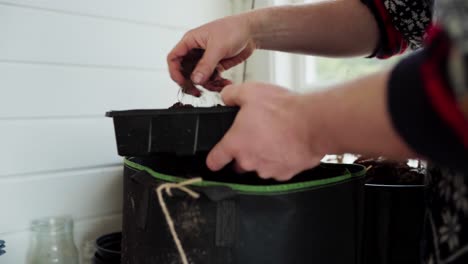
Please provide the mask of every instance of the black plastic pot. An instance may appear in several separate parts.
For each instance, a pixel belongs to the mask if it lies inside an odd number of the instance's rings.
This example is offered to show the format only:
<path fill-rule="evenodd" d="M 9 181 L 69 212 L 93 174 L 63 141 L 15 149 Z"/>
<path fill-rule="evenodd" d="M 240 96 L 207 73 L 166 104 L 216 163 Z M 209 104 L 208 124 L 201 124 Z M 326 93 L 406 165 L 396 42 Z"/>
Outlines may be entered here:
<path fill-rule="evenodd" d="M 0 241 L 0 256 L 6 253 L 5 248 L 5 241 L 1 240 Z"/>
<path fill-rule="evenodd" d="M 337 264 L 361 264 L 361 249 L 363 218 L 363 178 L 365 171 L 363 166 L 336 164 L 325 164 L 296 176 L 292 181 L 281 183 L 269 180 L 262 180 L 253 174 L 236 174 L 228 168 L 216 173 L 210 172 L 204 165 L 204 156 L 189 157 L 185 159 L 173 156 L 150 158 L 130 158 L 125 161 L 124 180 L 123 244 L 122 262 L 126 264 L 180 263 L 179 256 L 158 202 L 155 190 L 161 183 L 178 182 L 191 177 L 203 176 L 203 182 L 188 187 L 202 195 L 199 199 L 194 199 L 176 191 L 174 197 L 166 197 L 167 205 L 190 263 L 217 264 L 256 264 L 260 263 L 279 264 L 289 263 L 300 264 L 304 263 Z"/>
<path fill-rule="evenodd" d="M 101 237 L 96 240 L 96 252 L 92 262 L 95 264 L 121 264 L 121 250 L 122 232 L 117 232 L 119 233 L 114 233 L 105 235 Z"/>
<path fill-rule="evenodd" d="M 424 220 L 425 208 L 424 195 L 425 189 L 425 185 L 399 185 L 365 184 L 365 220 L 364 245 L 364 264 L 409 264 L 420 263 L 420 247 Z"/>

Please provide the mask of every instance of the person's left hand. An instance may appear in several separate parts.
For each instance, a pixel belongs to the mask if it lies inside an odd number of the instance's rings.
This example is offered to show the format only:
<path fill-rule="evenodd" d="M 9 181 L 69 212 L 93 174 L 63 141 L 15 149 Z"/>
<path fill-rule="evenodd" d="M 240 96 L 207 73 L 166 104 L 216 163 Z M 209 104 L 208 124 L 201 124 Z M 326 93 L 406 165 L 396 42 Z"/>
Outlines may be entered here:
<path fill-rule="evenodd" d="M 240 172 L 251 171 L 256 171 L 260 177 L 266 179 L 271 178 L 281 181 L 287 181 L 300 172 L 318 165 L 325 154 L 325 150 L 320 132 L 320 113 L 311 119 L 305 115 L 301 96 L 280 87 L 268 84 L 256 83 L 246 83 L 246 84 L 226 86 L 220 95 L 227 106 L 240 106 L 240 110 L 232 126 L 219 143 L 212 149 L 207 158 L 207 166 L 214 171 L 218 171 L 235 159 L 235 168 Z M 311 123 L 310 120 L 317 121 Z"/>

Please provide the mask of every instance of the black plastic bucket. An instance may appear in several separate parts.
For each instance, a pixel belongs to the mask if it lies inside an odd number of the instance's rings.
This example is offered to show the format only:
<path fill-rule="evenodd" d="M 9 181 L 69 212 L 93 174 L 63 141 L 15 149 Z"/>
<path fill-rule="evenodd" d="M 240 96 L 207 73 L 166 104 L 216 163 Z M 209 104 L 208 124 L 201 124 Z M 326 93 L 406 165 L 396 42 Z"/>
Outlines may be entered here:
<path fill-rule="evenodd" d="M 204 165 L 205 156 L 183 158 L 172 156 L 151 158 L 130 158 L 125 161 L 124 182 L 123 245 L 122 262 L 126 264 L 181 263 L 177 251 L 158 202 L 155 190 L 160 184 L 170 182 L 179 182 L 192 177 L 203 176 L 204 181 L 188 187 L 202 195 L 198 200 L 176 192 L 174 197 L 167 197 L 166 202 L 173 219 L 177 231 L 190 263 L 217 264 L 256 264 L 261 263 L 278 264 L 283 263 L 361 264 L 363 214 L 363 177 L 365 173 L 364 167 L 357 165 L 331 164 L 323 164 L 312 170 L 302 173 L 289 182 L 281 183 L 269 180 L 262 180 L 253 174 L 238 175 L 228 168 L 216 173 L 210 172 Z"/>
<path fill-rule="evenodd" d="M 366 202 L 365 217 L 364 252 L 364 263 L 369 264 L 409 264 L 420 263 L 421 243 L 423 228 L 425 209 L 425 203 L 424 198 L 425 186 L 421 184 L 409 185 L 399 185 L 365 184 L 365 204 Z"/>
<path fill-rule="evenodd" d="M 93 259 L 93 264 L 117 264 L 121 263 L 121 247 L 122 235 L 121 231 L 116 233 L 108 234 L 101 237 L 96 240 L 96 252 Z"/>

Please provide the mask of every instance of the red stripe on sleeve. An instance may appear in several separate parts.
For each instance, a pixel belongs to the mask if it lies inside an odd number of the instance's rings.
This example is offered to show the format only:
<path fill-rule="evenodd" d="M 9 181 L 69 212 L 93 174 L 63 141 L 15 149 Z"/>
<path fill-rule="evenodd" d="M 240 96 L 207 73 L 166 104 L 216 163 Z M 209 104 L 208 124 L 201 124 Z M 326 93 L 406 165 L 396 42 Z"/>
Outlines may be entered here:
<path fill-rule="evenodd" d="M 385 25 L 386 34 L 389 42 L 385 44 L 385 54 L 379 54 L 378 57 L 383 59 L 388 58 L 396 54 L 401 54 L 407 49 L 408 45 L 406 41 L 403 37 L 401 33 L 394 27 L 392 20 L 382 0 L 375 0 L 375 4 L 381 18 Z"/>
<path fill-rule="evenodd" d="M 460 139 L 464 146 L 468 149 L 468 122 L 459 108 L 458 108 L 456 100 L 452 94 L 446 88 L 446 84 L 443 79 L 440 72 L 439 66 L 449 54 L 449 40 L 443 37 L 440 44 L 429 59 L 421 66 L 421 70 L 425 89 L 430 101 L 443 120 L 453 129 L 455 133 Z M 442 30 L 433 27 L 430 31 L 431 33 L 429 41 L 442 36 Z"/>

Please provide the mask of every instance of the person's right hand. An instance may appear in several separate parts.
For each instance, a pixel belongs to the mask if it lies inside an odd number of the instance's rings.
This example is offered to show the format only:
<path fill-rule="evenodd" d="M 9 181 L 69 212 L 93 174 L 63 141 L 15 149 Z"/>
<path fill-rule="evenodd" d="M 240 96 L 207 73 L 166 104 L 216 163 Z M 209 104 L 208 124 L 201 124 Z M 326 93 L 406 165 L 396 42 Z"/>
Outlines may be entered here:
<path fill-rule="evenodd" d="M 251 25 L 247 14 L 228 17 L 214 21 L 189 31 L 168 55 L 167 59 L 170 75 L 173 80 L 182 87 L 186 81 L 181 72 L 181 60 L 190 50 L 200 48 L 206 51 L 194 70 L 191 77 L 193 83 L 201 85 L 210 90 L 215 89 L 209 85 L 205 85 L 216 68 L 220 72 L 227 70 L 241 63 L 251 56 L 256 47 L 256 43 L 253 39 Z M 187 93 L 195 94 L 197 91 L 192 90 Z"/>

